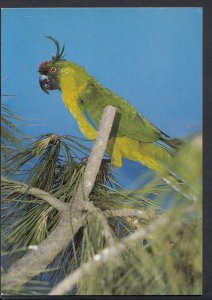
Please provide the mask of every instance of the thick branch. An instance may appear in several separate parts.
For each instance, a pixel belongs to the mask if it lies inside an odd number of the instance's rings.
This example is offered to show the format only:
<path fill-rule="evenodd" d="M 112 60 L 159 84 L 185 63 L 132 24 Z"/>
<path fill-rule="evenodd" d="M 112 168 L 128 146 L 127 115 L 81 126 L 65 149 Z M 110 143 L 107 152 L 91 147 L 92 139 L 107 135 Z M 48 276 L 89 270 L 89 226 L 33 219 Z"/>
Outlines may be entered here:
<path fill-rule="evenodd" d="M 87 163 L 83 177 L 83 179 L 75 195 L 72 203 L 73 207 L 76 206 L 80 206 L 82 200 L 88 200 L 91 191 L 94 185 L 101 163 L 107 144 L 109 136 L 112 126 L 116 111 L 115 107 L 108 106 L 103 110 L 103 115 L 101 119 L 99 128 L 95 142 Z"/>
<path fill-rule="evenodd" d="M 37 250 L 31 250 L 14 264 L 11 267 L 6 275 L 5 288 L 8 290 L 19 287 L 26 283 L 33 277 L 42 272 L 51 261 L 66 247 L 69 242 L 73 237 L 74 233 L 77 232 L 83 223 L 83 219 L 82 217 L 77 220 L 71 220 L 69 211 L 65 212 L 65 211 L 61 213 L 61 218 L 57 226 L 41 244 L 37 246 Z"/>
<path fill-rule="evenodd" d="M 34 188 L 28 188 L 28 186 L 23 187 L 23 192 L 26 192 L 26 187 L 28 194 L 30 189 L 32 189 L 34 196 L 37 192 L 37 196 L 46 197 L 41 199 L 43 199 L 55 207 L 61 211 L 61 219 L 56 227 L 47 238 L 37 248 L 37 250 L 31 250 L 13 265 L 11 267 L 7 273 L 6 278 L 5 286 L 7 289 L 16 288 L 26 283 L 33 277 L 42 272 L 45 268 L 67 245 L 84 222 L 85 214 L 82 216 L 81 212 L 83 200 L 88 198 L 94 184 L 108 140 L 115 114 L 115 109 L 110 106 L 105 108 L 100 123 L 99 131 L 97 135 L 97 138 L 87 164 L 85 171 L 85 175 L 82 182 L 78 187 L 72 203 L 72 207 L 69 206 L 68 209 L 62 210 L 56 197 L 52 202 L 52 197 L 49 197 L 49 194 L 42 191 L 41 194 L 39 189 Z M 73 208 L 74 210 L 74 217 L 73 214 Z"/>
<path fill-rule="evenodd" d="M 140 230 L 121 240 L 121 242 L 117 242 L 112 246 L 101 251 L 97 254 L 90 260 L 86 263 L 82 264 L 79 268 L 68 276 L 63 280 L 54 288 L 52 290 L 48 295 L 62 295 L 71 290 L 74 286 L 76 284 L 85 276 L 89 276 L 92 272 L 101 266 L 105 263 L 112 262 L 117 260 L 117 256 L 119 255 L 130 246 L 131 246 L 138 241 L 148 237 L 148 235 L 152 233 L 159 225 L 168 223 L 168 218 L 162 217 L 149 225 L 144 229 L 140 229 Z"/>

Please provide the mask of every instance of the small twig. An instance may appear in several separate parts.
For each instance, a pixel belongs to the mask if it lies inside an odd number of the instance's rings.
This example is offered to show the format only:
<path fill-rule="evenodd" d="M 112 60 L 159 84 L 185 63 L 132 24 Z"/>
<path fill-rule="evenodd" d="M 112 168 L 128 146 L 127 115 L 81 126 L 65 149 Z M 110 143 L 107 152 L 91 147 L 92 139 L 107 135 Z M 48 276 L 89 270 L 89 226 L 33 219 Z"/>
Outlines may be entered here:
<path fill-rule="evenodd" d="M 132 216 L 145 219 L 150 219 L 150 214 L 147 212 L 137 209 L 130 209 L 124 208 L 122 209 L 115 209 L 107 210 L 103 211 L 106 217 L 110 218 L 113 217 L 123 217 Z"/>
<path fill-rule="evenodd" d="M 149 212 L 138 209 L 122 208 L 118 209 L 114 209 L 100 210 L 98 211 L 107 218 L 118 217 L 124 217 L 133 216 L 139 218 L 141 218 L 147 220 L 152 219 L 154 216 L 153 212 Z M 97 209 L 92 202 L 84 201 L 81 206 L 81 210 L 85 210 L 92 211 L 93 209 Z"/>
<path fill-rule="evenodd" d="M 71 290 L 74 286 L 76 284 L 85 276 L 89 275 L 95 270 L 105 263 L 112 262 L 117 259 L 118 254 L 119 255 L 130 246 L 131 246 L 138 241 L 148 237 L 148 235 L 152 233 L 159 225 L 168 223 L 169 219 L 164 217 L 163 216 L 149 225 L 144 229 L 140 229 L 140 230 L 121 240 L 121 242 L 117 242 L 112 246 L 104 249 L 97 254 L 90 260 L 86 263 L 82 264 L 79 268 L 68 276 L 63 280 L 54 288 L 52 290 L 48 295 L 62 295 Z"/>
<path fill-rule="evenodd" d="M 24 183 L 12 180 L 7 178 L 3 176 L 1 176 L 1 180 L 3 184 L 5 183 L 9 185 L 10 184 L 14 185 L 16 190 L 21 193 L 25 193 L 39 198 L 45 201 L 59 211 L 63 211 L 68 209 L 69 206 L 65 203 L 60 200 L 47 192 L 40 189 L 34 187 L 30 187 L 30 186 Z"/>

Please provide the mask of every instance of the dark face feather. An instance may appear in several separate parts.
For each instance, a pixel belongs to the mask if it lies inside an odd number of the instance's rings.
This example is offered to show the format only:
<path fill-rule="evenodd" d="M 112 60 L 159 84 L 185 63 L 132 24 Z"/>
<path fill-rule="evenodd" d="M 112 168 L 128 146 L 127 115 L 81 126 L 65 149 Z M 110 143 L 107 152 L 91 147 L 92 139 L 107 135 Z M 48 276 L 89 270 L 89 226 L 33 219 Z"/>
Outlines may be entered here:
<path fill-rule="evenodd" d="M 59 67 L 54 62 L 50 61 L 51 62 L 46 61 L 39 65 L 39 70 L 38 72 L 40 73 L 39 82 L 41 88 L 45 93 L 49 94 L 48 90 L 52 90 L 59 89 L 59 82 L 57 78 L 58 70 L 59 72 Z"/>
<path fill-rule="evenodd" d="M 38 71 L 40 73 L 39 82 L 41 88 L 45 93 L 49 94 L 48 90 L 51 90 L 60 89 L 59 84 L 59 82 L 57 76 L 59 69 L 59 67 L 57 63 L 62 60 L 64 51 L 64 45 L 61 51 L 60 48 L 59 44 L 57 40 L 50 36 L 47 36 L 48 39 L 52 40 L 55 45 L 57 50 L 56 54 L 52 56 L 52 60 L 50 61 L 44 61 L 44 62 L 40 64 Z"/>

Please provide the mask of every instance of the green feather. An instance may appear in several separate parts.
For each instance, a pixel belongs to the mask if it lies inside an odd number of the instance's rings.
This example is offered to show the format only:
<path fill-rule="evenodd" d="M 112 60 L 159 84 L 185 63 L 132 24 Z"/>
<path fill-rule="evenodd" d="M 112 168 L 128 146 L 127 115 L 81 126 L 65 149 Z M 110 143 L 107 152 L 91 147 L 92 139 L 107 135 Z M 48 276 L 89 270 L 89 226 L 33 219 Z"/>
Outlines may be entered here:
<path fill-rule="evenodd" d="M 55 55 L 53 56 L 52 57 L 53 60 L 56 61 L 62 60 L 63 56 L 64 58 L 63 52 L 64 54 L 64 47 L 63 45 L 62 50 L 60 50 L 60 46 L 58 41 L 54 38 L 51 36 L 46 36 L 46 38 L 50 39 L 55 44 L 57 51 Z"/>
<path fill-rule="evenodd" d="M 127 136 L 134 139 L 144 142 L 153 142 L 157 141 L 160 137 L 160 130 L 158 129 L 135 110 L 129 103 L 106 88 L 105 88 L 93 80 L 91 80 L 88 85 L 85 92 L 81 94 L 78 100 L 79 107 L 84 114 L 86 113 L 91 120 L 92 120 L 96 127 L 98 127 L 103 110 L 107 105 L 111 105 L 116 107 L 117 112 L 114 124 L 113 129 L 112 135 L 117 136 Z"/>

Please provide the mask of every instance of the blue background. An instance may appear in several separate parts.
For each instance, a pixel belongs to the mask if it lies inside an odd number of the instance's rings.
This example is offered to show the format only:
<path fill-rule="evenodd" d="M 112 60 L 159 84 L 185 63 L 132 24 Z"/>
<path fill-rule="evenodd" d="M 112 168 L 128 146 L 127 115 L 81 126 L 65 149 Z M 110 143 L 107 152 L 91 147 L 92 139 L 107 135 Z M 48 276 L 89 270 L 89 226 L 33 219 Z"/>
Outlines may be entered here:
<path fill-rule="evenodd" d="M 81 65 L 102 84 L 129 101 L 142 114 L 163 131 L 171 136 L 183 138 L 201 130 L 202 122 L 202 8 L 103 8 L 45 9 L 2 9 L 2 94 L 14 94 L 14 97 L 3 97 L 3 102 L 8 104 L 18 115 L 26 119 L 20 128 L 27 134 L 34 136 L 52 132 L 60 134 L 69 134 L 83 137 L 74 120 L 63 104 L 59 91 L 52 91 L 48 97 L 40 88 L 38 81 L 38 65 L 46 60 L 50 60 L 55 51 L 54 44 L 43 36 L 50 35 L 58 39 L 61 44 L 65 44 L 65 58 Z M 143 169 L 140 164 L 125 160 L 121 173 L 124 184 L 128 185 L 138 177 Z"/>

